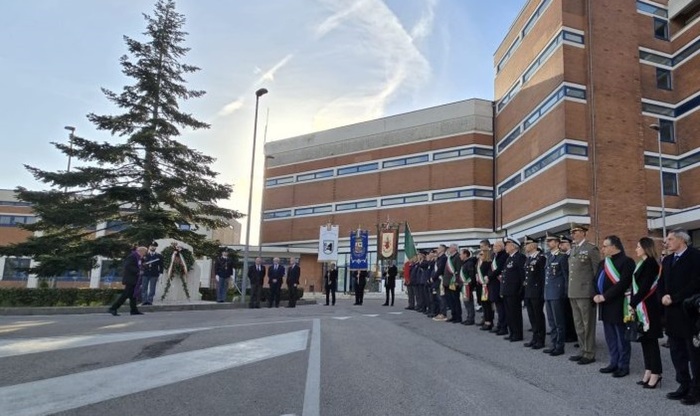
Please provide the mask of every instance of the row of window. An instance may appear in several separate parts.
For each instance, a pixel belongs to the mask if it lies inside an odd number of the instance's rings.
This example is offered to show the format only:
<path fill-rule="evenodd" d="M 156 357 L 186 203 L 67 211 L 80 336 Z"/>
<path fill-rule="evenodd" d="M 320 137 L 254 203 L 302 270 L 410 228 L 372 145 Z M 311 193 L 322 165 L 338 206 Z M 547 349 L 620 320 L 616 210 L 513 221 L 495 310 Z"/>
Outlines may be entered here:
<path fill-rule="evenodd" d="M 264 219 L 274 219 L 304 216 L 332 212 L 339 212 L 364 209 L 368 208 L 385 207 L 421 203 L 431 201 L 442 201 L 456 199 L 487 198 L 493 198 L 493 193 L 490 189 L 467 188 L 462 189 L 438 192 L 419 194 L 401 195 L 369 200 L 322 205 L 318 206 L 272 211 L 264 212 Z"/>
<path fill-rule="evenodd" d="M 564 85 L 549 96 L 531 113 L 502 140 L 498 143 L 497 147 L 498 153 L 502 153 L 505 149 L 517 139 L 530 127 L 536 123 L 549 111 L 566 97 L 584 100 L 586 99 L 586 93 L 585 89 Z"/>
<path fill-rule="evenodd" d="M 546 9 L 551 4 L 552 0 L 543 0 L 532 15 L 528 20 L 516 39 L 501 59 L 497 65 L 496 70 L 497 74 L 502 69 L 518 47 L 521 42 L 533 28 Z"/>
<path fill-rule="evenodd" d="M 671 57 L 665 56 L 650 51 L 640 50 L 640 59 L 650 62 L 670 67 L 674 67 L 679 65 L 688 59 L 700 50 L 700 39 L 698 39 Z"/>
<path fill-rule="evenodd" d="M 5 260 L 2 276 L 2 280 L 7 281 L 26 281 L 28 278 L 28 270 L 31 263 L 31 259 L 25 258 L 7 257 Z M 90 275 L 87 271 L 77 270 L 63 272 L 60 276 L 55 276 L 54 279 L 60 281 L 90 281 Z M 103 269 L 105 268 L 104 263 L 108 262 L 103 260 Z M 116 262 L 121 266 L 121 261 Z M 121 281 L 120 277 L 115 281 Z"/>
<path fill-rule="evenodd" d="M 670 38 L 668 16 L 667 10 L 652 4 L 641 1 L 636 2 L 638 12 L 647 13 L 654 16 L 653 21 L 653 31 L 656 38 L 659 39 L 668 41 Z"/>
<path fill-rule="evenodd" d="M 28 207 L 32 205 L 31 203 L 22 201 L 0 201 L 0 206 L 15 206 Z"/>
<path fill-rule="evenodd" d="M 662 157 L 662 161 L 664 168 L 677 169 L 683 169 L 700 163 L 700 150 L 694 153 L 679 159 L 673 159 L 665 157 Z M 657 155 L 645 155 L 645 165 L 650 166 L 658 167 L 659 163 L 659 159 Z"/>
<path fill-rule="evenodd" d="M 428 163 L 431 161 L 441 161 L 449 159 L 475 155 L 492 157 L 493 153 L 492 149 L 473 146 L 466 147 L 442 151 L 436 151 L 422 154 L 418 154 L 400 158 L 394 158 L 381 161 L 360 164 L 325 170 L 282 177 L 272 178 L 266 180 L 266 187 L 277 186 L 301 182 L 330 178 L 336 176 L 365 173 L 384 169 L 400 167 L 423 163 Z"/>
<path fill-rule="evenodd" d="M 7 227 L 13 227 L 19 224 L 31 224 L 36 222 L 36 217 L 32 216 L 7 215 L 0 215 L 0 226 Z"/>
<path fill-rule="evenodd" d="M 560 159 L 567 155 L 584 157 L 588 157 L 588 150 L 587 146 L 568 143 L 564 143 L 531 164 L 498 187 L 498 194 L 500 195 L 539 172 L 548 166 L 552 165 Z"/>
<path fill-rule="evenodd" d="M 584 36 L 567 30 L 563 30 L 557 34 L 536 58 L 514 85 L 497 104 L 497 111 L 500 112 L 513 98 L 520 90 L 522 85 L 529 81 L 539 69 L 554 53 L 563 42 L 567 41 L 583 45 L 584 43 Z"/>
<path fill-rule="evenodd" d="M 661 115 L 674 118 L 678 118 L 694 110 L 700 106 L 700 94 L 684 103 L 676 106 L 670 104 L 666 105 L 656 103 L 642 102 L 642 108 L 643 112 Z"/>

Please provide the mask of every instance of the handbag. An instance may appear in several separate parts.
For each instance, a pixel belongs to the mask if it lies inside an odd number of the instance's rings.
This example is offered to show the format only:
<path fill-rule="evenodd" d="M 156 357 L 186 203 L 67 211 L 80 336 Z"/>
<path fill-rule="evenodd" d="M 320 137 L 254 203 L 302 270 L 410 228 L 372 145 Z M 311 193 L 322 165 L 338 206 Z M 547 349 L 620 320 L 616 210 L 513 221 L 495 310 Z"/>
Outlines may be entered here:
<path fill-rule="evenodd" d="M 626 341 L 633 342 L 639 342 L 643 335 L 643 328 L 642 323 L 638 321 L 635 316 L 633 320 L 625 323 L 625 330 L 624 337 Z"/>

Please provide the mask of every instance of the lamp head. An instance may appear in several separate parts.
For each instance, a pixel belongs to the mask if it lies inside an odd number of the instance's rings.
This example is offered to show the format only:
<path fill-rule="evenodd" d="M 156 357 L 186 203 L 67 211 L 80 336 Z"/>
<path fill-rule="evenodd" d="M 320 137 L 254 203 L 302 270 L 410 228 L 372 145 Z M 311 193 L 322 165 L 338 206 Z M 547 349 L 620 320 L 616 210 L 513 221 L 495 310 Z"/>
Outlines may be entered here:
<path fill-rule="evenodd" d="M 660 126 L 658 124 L 654 123 L 655 124 L 650 124 L 649 127 L 651 129 L 658 132 L 659 130 L 660 132 Z"/>
<path fill-rule="evenodd" d="M 264 88 L 259 88 L 255 93 L 256 97 L 258 97 L 258 98 L 268 93 L 268 90 Z"/>

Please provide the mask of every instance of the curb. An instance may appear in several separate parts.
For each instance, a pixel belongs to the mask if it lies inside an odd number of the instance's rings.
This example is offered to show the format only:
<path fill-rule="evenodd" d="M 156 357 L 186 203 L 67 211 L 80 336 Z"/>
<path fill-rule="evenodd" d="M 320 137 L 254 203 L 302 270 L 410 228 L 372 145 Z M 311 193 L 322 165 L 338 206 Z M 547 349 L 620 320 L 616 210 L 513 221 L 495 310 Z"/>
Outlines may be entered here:
<path fill-rule="evenodd" d="M 0 308 L 0 316 L 21 316 L 44 315 L 71 315 L 94 314 L 106 314 L 109 305 L 94 307 L 6 307 Z M 139 306 L 139 310 L 150 313 L 155 312 L 218 310 L 248 309 L 247 304 L 235 303 L 223 303 L 211 302 L 209 303 L 180 304 Z M 317 304 L 317 300 L 297 300 L 297 306 L 313 305 Z M 122 309 L 122 312 L 128 312 L 128 309 Z"/>

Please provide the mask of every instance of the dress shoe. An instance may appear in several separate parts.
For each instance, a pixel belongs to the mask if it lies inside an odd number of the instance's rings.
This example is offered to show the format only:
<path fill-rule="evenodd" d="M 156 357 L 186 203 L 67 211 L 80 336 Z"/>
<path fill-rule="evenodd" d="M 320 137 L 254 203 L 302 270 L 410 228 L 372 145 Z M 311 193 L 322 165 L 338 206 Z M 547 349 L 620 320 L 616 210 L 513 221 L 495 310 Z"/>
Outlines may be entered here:
<path fill-rule="evenodd" d="M 564 350 L 562 349 L 556 349 L 549 354 L 551 356 L 559 356 L 564 354 Z"/>
<path fill-rule="evenodd" d="M 519 342 L 523 341 L 523 338 L 521 337 L 511 337 L 510 340 L 510 342 Z"/>
<path fill-rule="evenodd" d="M 475 325 L 479 325 L 477 326 L 483 326 L 485 323 L 484 319 L 483 321 L 482 319 L 480 322 Z"/>
<path fill-rule="evenodd" d="M 621 378 L 626 376 L 629 375 L 629 370 L 623 369 L 619 369 L 614 372 L 613 372 L 612 376 L 615 378 Z"/>
<path fill-rule="evenodd" d="M 386 303 L 385 303 L 380 306 L 390 306 Z"/>
<path fill-rule="evenodd" d="M 530 347 L 534 350 L 538 350 L 544 348 L 544 345 L 542 344 L 536 344 L 538 343 L 534 344 Z"/>
<path fill-rule="evenodd" d="M 112 308 L 108 309 L 108 313 L 112 314 L 114 316 L 120 316 L 120 315 L 117 311 L 116 309 L 110 309 Z"/>
<path fill-rule="evenodd" d="M 549 348 L 547 348 L 542 351 L 543 353 L 548 354 L 553 353 L 551 352 L 555 351 L 555 348 L 551 347 Z"/>
<path fill-rule="evenodd" d="M 618 371 L 618 369 L 616 366 L 612 365 L 608 365 L 607 367 L 602 367 L 604 368 L 599 369 L 599 372 L 605 374 L 613 373 Z"/>
<path fill-rule="evenodd" d="M 591 358 L 583 357 L 577 363 L 580 365 L 585 365 L 593 363 L 596 361 L 595 358 Z"/>
<path fill-rule="evenodd" d="M 579 343 L 575 343 L 574 346 L 574 348 L 580 348 L 580 344 Z"/>
<path fill-rule="evenodd" d="M 415 308 L 413 307 L 407 307 L 404 309 L 409 310 L 415 310 Z"/>
<path fill-rule="evenodd" d="M 511 340 L 511 336 L 510 335 L 506 335 L 504 338 L 504 340 L 508 340 L 509 341 Z"/>
<path fill-rule="evenodd" d="M 700 403 L 700 395 L 696 394 L 688 394 L 683 398 L 679 401 L 684 405 L 694 405 Z"/>
<path fill-rule="evenodd" d="M 535 344 L 531 341 L 524 343 L 524 347 L 529 348 L 530 348 Z"/>
<path fill-rule="evenodd" d="M 462 323 L 467 326 L 471 326 L 475 325 L 475 322 L 472 320 L 467 320 L 463 322 Z"/>
<path fill-rule="evenodd" d="M 569 357 L 569 360 L 572 361 L 576 362 L 581 360 L 583 357 L 580 355 L 574 355 Z"/>
<path fill-rule="evenodd" d="M 652 385 L 648 382 L 643 383 L 643 388 L 648 389 L 655 389 L 660 385 L 662 381 L 662 377 L 660 376 L 654 385 Z"/>
<path fill-rule="evenodd" d="M 671 392 L 666 395 L 667 398 L 673 400 L 680 400 L 686 396 L 688 395 L 689 390 L 690 389 L 686 386 L 681 385 L 675 392 Z"/>
<path fill-rule="evenodd" d="M 139 311 L 133 311 L 129 313 L 132 315 L 144 315 L 144 313 Z"/>
<path fill-rule="evenodd" d="M 480 329 L 480 330 L 485 331 L 490 331 L 494 328 L 493 327 L 492 325 L 482 325 Z"/>
<path fill-rule="evenodd" d="M 641 380 L 639 381 L 637 381 L 636 384 L 642 386 L 646 386 L 648 383 L 648 379 L 647 381 Z"/>
<path fill-rule="evenodd" d="M 495 333 L 497 336 L 501 336 L 506 335 L 509 333 L 505 330 L 500 330 Z"/>

